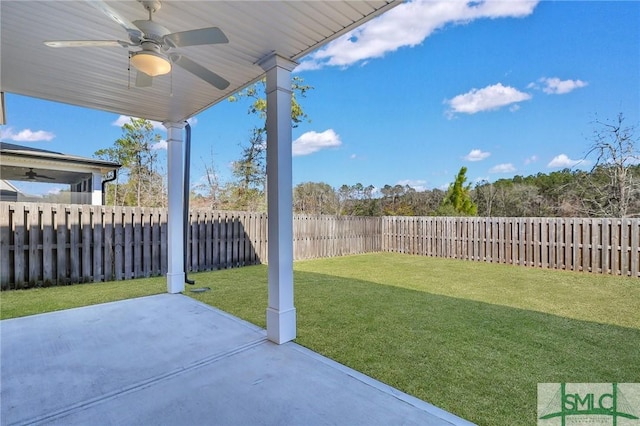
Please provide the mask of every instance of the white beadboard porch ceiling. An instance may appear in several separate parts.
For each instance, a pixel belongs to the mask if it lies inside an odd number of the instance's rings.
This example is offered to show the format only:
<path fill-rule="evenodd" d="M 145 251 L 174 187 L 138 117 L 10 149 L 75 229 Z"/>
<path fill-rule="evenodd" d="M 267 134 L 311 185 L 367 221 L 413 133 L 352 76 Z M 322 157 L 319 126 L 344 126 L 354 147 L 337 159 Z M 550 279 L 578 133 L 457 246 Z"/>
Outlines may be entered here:
<path fill-rule="evenodd" d="M 47 40 L 129 40 L 123 28 L 85 1 L 55 1 L 1 0 L 0 5 L 0 91 L 159 121 L 181 121 L 202 111 L 260 78 L 264 72 L 256 63 L 274 52 L 289 59 L 296 60 L 398 4 L 398 0 L 334 1 L 208 1 L 163 0 L 161 9 L 153 15 L 153 20 L 175 32 L 214 26 L 219 27 L 229 39 L 228 44 L 185 47 L 172 50 L 185 55 L 228 80 L 231 84 L 222 92 L 176 65 L 168 75 L 153 78 L 153 87 L 135 88 L 135 68 L 129 72 L 128 51 L 140 48 L 102 47 L 51 48 L 42 43 Z M 130 21 L 148 19 L 148 13 L 138 1 L 108 1 L 109 6 Z"/>

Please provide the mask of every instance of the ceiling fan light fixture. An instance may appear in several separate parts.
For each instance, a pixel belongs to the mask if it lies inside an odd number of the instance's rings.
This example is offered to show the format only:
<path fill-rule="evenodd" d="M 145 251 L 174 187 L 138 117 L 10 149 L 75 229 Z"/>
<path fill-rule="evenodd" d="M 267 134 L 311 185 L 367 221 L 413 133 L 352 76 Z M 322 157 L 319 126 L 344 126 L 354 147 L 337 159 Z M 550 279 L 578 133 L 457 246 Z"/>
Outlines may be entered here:
<path fill-rule="evenodd" d="M 132 53 L 131 62 L 136 69 L 152 77 L 168 74 L 171 70 L 171 64 L 167 58 L 160 54 L 152 51 L 144 50 L 143 51 Z"/>

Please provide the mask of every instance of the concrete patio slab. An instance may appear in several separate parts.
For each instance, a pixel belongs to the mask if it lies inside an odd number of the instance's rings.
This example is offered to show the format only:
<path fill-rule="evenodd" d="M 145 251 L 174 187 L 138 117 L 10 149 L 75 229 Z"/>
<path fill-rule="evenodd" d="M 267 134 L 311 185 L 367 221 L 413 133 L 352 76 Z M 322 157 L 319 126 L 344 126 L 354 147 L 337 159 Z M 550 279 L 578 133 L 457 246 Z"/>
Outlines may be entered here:
<path fill-rule="evenodd" d="M 276 345 L 268 341 L 264 330 L 186 296 L 165 294 L 8 320 L 0 321 L 1 371 L 0 393 L 1 425 L 48 424 L 73 425 L 350 425 L 466 425 L 470 423 L 423 401 L 410 396 L 291 342 L 283 345 Z"/>

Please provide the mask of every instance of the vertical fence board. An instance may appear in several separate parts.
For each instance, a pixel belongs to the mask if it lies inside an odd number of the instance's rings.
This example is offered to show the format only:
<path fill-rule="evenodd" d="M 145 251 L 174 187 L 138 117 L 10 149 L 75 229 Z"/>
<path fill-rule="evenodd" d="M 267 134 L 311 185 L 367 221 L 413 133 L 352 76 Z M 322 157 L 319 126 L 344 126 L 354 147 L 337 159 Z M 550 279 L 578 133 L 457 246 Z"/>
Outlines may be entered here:
<path fill-rule="evenodd" d="M 545 218 L 537 218 L 540 238 L 539 240 L 540 242 L 539 248 L 540 256 L 540 266 L 545 269 L 548 268 L 548 243 L 547 245 L 548 237 L 548 224 Z"/>
<path fill-rule="evenodd" d="M 629 244 L 630 242 L 630 237 L 629 233 L 630 227 L 630 220 L 625 218 L 620 220 L 621 231 L 620 244 L 620 248 L 619 250 L 621 259 L 619 273 L 622 275 L 627 275 L 628 271 L 630 271 L 630 265 L 629 258 L 631 249 Z"/>
<path fill-rule="evenodd" d="M 70 228 L 69 237 L 70 259 L 70 282 L 75 283 L 80 282 L 81 266 L 81 234 L 80 221 L 81 217 L 80 213 L 79 206 L 75 205 L 71 205 L 69 218 Z"/>
<path fill-rule="evenodd" d="M 518 265 L 523 266 L 527 266 L 526 249 L 526 221 L 522 218 L 518 218 L 518 237 L 519 241 L 518 244 L 519 246 Z"/>
<path fill-rule="evenodd" d="M 602 232 L 601 236 L 602 244 L 602 273 L 607 274 L 611 273 L 611 255 L 612 251 L 611 242 L 611 220 L 607 218 L 602 220 Z"/>
<path fill-rule="evenodd" d="M 57 272 L 57 285 L 69 283 L 69 249 L 67 243 L 69 232 L 68 209 L 59 205 L 56 217 L 56 250 Z"/>
<path fill-rule="evenodd" d="M 188 241 L 187 245 L 188 251 L 188 259 L 187 266 L 188 270 L 193 271 L 197 271 L 197 265 L 199 242 L 199 212 L 194 212 L 191 216 L 190 227 L 190 234 L 188 237 Z"/>
<path fill-rule="evenodd" d="M 46 205 L 41 206 L 42 222 L 42 275 L 43 285 L 48 286 L 55 284 L 56 271 L 55 273 L 56 262 L 54 261 L 55 227 L 55 221 L 56 209 Z"/>
<path fill-rule="evenodd" d="M 233 214 L 230 213 L 225 215 L 225 219 L 224 223 L 225 229 L 225 256 L 224 265 L 225 269 L 231 268 L 233 263 L 233 249 L 234 245 L 233 236 Z"/>
<path fill-rule="evenodd" d="M 152 272 L 152 237 L 151 235 L 153 227 L 153 209 L 148 208 L 143 210 L 141 219 L 142 229 L 142 270 L 141 272 L 144 277 L 150 277 Z"/>
<path fill-rule="evenodd" d="M 110 281 L 114 279 L 114 270 L 113 266 L 114 254 L 114 237 L 113 232 L 114 228 L 113 225 L 114 213 L 112 207 L 105 207 L 103 219 L 104 233 L 103 241 L 104 241 L 103 259 L 104 263 L 103 262 L 104 281 Z"/>
<path fill-rule="evenodd" d="M 584 219 L 582 227 L 582 268 L 583 272 L 591 272 L 591 241 L 592 233 L 593 221 L 589 219 Z"/>
<path fill-rule="evenodd" d="M 104 277 L 103 272 L 103 251 L 104 247 L 103 240 L 104 225 L 103 220 L 104 220 L 102 208 L 99 206 L 93 209 L 93 216 L 92 214 L 93 222 L 93 250 L 92 279 L 95 282 L 102 281 Z"/>
<path fill-rule="evenodd" d="M 481 250 L 481 218 L 477 218 L 472 222 L 474 223 L 473 238 L 474 239 L 473 246 L 474 257 L 473 260 L 478 261 L 482 261 Z"/>
<path fill-rule="evenodd" d="M 125 239 L 124 235 L 125 231 L 125 213 L 123 207 L 115 207 L 114 226 L 114 260 L 115 280 L 121 280 L 126 279 L 125 272 L 125 251 L 124 249 Z"/>
<path fill-rule="evenodd" d="M 41 234 L 40 211 L 39 205 L 33 205 L 29 207 L 28 216 L 28 222 L 27 220 L 28 228 L 28 240 L 29 244 L 28 249 L 28 263 L 29 261 L 28 275 L 29 285 L 35 285 L 39 280 L 39 273 L 41 270 L 41 257 L 38 248 L 40 241 Z"/>
<path fill-rule="evenodd" d="M 640 277 L 640 220 L 635 221 L 631 221 L 630 226 L 630 233 L 631 237 L 630 252 L 631 259 L 630 260 L 630 270 L 629 275 L 633 277 Z"/>
<path fill-rule="evenodd" d="M 124 208 L 124 224 L 123 222 L 124 229 L 124 274 L 123 272 L 124 279 L 130 279 L 134 277 L 134 233 L 133 229 L 135 220 L 134 210 L 131 208 Z"/>
<path fill-rule="evenodd" d="M 15 210 L 11 211 L 9 203 L 0 203 L 0 282 L 2 286 L 2 289 L 8 288 L 12 274 L 12 269 L 10 252 L 11 248 L 12 223 L 11 222 Z"/>
<path fill-rule="evenodd" d="M 133 210 L 132 226 L 133 232 L 133 265 L 132 278 L 137 277 L 141 277 L 143 269 L 142 264 L 143 259 L 142 252 L 142 226 L 145 208 L 135 207 Z"/>
<path fill-rule="evenodd" d="M 25 207 L 21 204 L 17 204 L 14 219 L 14 269 L 15 279 L 14 281 L 16 288 L 22 288 L 25 284 L 25 270 L 27 263 L 24 252 L 25 248 L 25 239 L 26 231 L 25 214 L 26 216 Z"/>
<path fill-rule="evenodd" d="M 582 235 L 581 230 L 581 221 L 577 219 L 571 219 L 572 227 L 572 257 L 573 271 L 581 271 L 581 255 L 580 257 L 581 249 L 581 239 Z"/>
<path fill-rule="evenodd" d="M 219 213 L 212 217 L 212 261 L 215 266 L 214 270 L 215 269 L 220 269 L 221 260 L 220 257 L 220 215 Z"/>
<path fill-rule="evenodd" d="M 601 239 L 602 235 L 601 231 L 602 225 L 602 219 L 593 219 L 591 225 L 591 234 L 590 253 L 591 257 L 590 262 L 591 272 L 596 273 L 602 273 L 602 262 L 601 264 L 602 256 L 601 258 L 602 243 Z"/>
<path fill-rule="evenodd" d="M 621 225 L 619 219 L 612 219 L 612 257 L 611 264 L 612 274 L 616 275 L 620 273 L 620 251 L 621 229 Z"/>
<path fill-rule="evenodd" d="M 555 269 L 564 269 L 565 267 L 564 262 L 565 244 L 564 240 L 565 234 L 564 226 L 565 228 L 565 222 L 563 218 L 559 218 L 556 222 L 555 232 L 556 240 L 556 246 Z"/>
<path fill-rule="evenodd" d="M 84 205 L 81 208 L 81 240 L 80 242 L 82 255 L 81 256 L 81 282 L 90 282 L 92 277 L 92 255 L 91 251 L 92 241 L 92 210 L 90 206 Z"/>
<path fill-rule="evenodd" d="M 233 220 L 233 226 L 232 230 L 233 234 L 232 262 L 232 267 L 237 267 L 240 263 L 240 258 L 239 258 L 241 250 L 240 243 L 240 229 L 239 218 L 236 216 Z"/>
<path fill-rule="evenodd" d="M 150 221 L 150 246 L 150 276 L 156 276 L 161 275 L 160 248 L 160 213 L 156 208 L 151 216 Z"/>
<path fill-rule="evenodd" d="M 205 251 L 204 256 L 205 270 L 209 271 L 212 270 L 213 258 L 213 217 L 211 212 L 208 212 L 206 216 L 205 230 L 205 234 L 206 242 L 204 248 Z"/>
<path fill-rule="evenodd" d="M 165 275 L 168 271 L 168 218 L 167 211 L 163 210 L 160 219 L 160 261 L 161 269 L 160 273 Z"/>

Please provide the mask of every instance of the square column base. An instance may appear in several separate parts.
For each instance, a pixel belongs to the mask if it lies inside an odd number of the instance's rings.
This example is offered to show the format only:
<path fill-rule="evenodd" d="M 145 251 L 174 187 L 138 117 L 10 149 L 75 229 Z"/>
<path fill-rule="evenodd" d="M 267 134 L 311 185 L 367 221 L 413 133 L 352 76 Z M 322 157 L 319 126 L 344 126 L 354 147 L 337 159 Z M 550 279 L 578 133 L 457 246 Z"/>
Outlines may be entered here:
<path fill-rule="evenodd" d="M 184 292 L 185 274 L 183 273 L 176 273 L 172 274 L 168 272 L 166 276 L 167 278 L 167 292 L 173 294 Z"/>
<path fill-rule="evenodd" d="M 296 309 L 294 308 L 284 311 L 279 311 L 273 308 L 267 308 L 266 316 L 267 330 L 267 338 L 271 341 L 278 344 L 283 344 L 296 338 Z"/>

